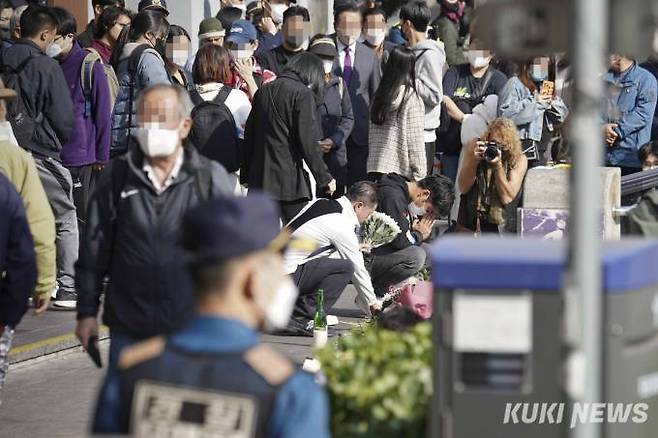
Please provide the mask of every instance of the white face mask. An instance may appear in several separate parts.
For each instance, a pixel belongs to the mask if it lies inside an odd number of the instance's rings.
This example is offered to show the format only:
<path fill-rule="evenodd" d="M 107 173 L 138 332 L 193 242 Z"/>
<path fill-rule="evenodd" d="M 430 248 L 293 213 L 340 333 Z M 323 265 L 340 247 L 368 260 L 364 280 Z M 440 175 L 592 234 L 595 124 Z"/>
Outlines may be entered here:
<path fill-rule="evenodd" d="M 279 24 L 283 23 L 283 16 L 284 12 L 288 9 L 288 6 L 284 4 L 274 4 L 272 5 L 271 6 L 271 17 L 274 23 Z"/>
<path fill-rule="evenodd" d="M 181 66 L 181 67 L 185 65 L 189 57 L 189 55 L 188 51 L 184 50 L 174 50 L 173 53 L 172 60 L 176 65 Z"/>
<path fill-rule="evenodd" d="M 363 35 L 366 42 L 372 46 L 378 47 L 384 40 L 386 36 L 386 31 L 382 30 L 370 30 Z"/>
<path fill-rule="evenodd" d="M 58 56 L 62 53 L 63 50 L 61 46 L 57 43 L 52 43 L 47 47 L 46 54 L 46 55 L 52 58 L 54 58 Z"/>
<path fill-rule="evenodd" d="M 530 77 L 536 82 L 541 82 L 547 79 L 548 77 L 548 71 L 547 71 L 540 65 L 532 65 L 530 69 Z"/>
<path fill-rule="evenodd" d="M 480 52 L 469 51 L 466 54 L 470 64 L 473 68 L 478 69 L 488 66 L 490 62 L 491 58 L 489 57 L 481 56 Z"/>
<path fill-rule="evenodd" d="M 233 60 L 238 60 L 249 59 L 253 56 L 254 50 L 255 49 L 239 49 L 237 50 L 230 50 L 230 55 Z"/>
<path fill-rule="evenodd" d="M 273 294 L 269 295 L 267 302 L 260 304 L 265 313 L 265 331 L 272 331 L 285 328 L 290 320 L 299 292 L 297 287 L 289 276 L 286 277 Z"/>
<path fill-rule="evenodd" d="M 142 152 L 148 157 L 154 158 L 159 157 L 164 157 L 172 155 L 176 149 L 180 141 L 179 134 L 179 129 L 170 129 L 158 128 L 156 124 L 147 124 L 146 126 L 134 129 L 135 136 L 139 143 Z"/>
<path fill-rule="evenodd" d="M 323 65 L 324 73 L 326 74 L 330 74 L 332 71 L 334 65 L 334 61 L 324 60 L 322 61 Z"/>
<path fill-rule="evenodd" d="M 408 210 L 411 215 L 415 217 L 419 217 L 422 216 L 426 214 L 426 210 L 422 207 L 418 207 L 415 203 L 412 202 L 408 204 Z"/>

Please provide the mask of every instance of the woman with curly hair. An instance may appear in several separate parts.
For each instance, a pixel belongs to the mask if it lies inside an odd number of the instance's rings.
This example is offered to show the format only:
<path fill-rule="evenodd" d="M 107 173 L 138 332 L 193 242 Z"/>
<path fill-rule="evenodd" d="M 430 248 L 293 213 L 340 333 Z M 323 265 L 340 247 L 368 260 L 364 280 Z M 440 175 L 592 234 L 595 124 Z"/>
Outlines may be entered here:
<path fill-rule="evenodd" d="M 458 188 L 462 195 L 459 213 L 458 223 L 468 229 L 476 232 L 516 232 L 516 212 L 521 196 L 523 183 L 528 167 L 528 160 L 523 151 L 517 128 L 512 120 L 499 118 L 492 121 L 487 130 L 480 140 L 473 140 L 464 147 L 458 175 Z"/>

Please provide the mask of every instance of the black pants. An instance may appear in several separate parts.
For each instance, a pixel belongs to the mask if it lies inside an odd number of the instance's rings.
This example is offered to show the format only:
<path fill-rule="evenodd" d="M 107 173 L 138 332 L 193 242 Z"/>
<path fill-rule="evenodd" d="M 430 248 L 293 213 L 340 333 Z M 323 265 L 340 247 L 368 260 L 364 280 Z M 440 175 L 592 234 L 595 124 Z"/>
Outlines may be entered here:
<path fill-rule="evenodd" d="M 72 167 L 68 167 L 69 172 L 70 171 L 73 183 L 73 199 L 76 209 L 79 227 L 79 234 L 82 239 L 84 229 L 87 219 L 87 211 L 91 193 L 94 188 L 97 176 L 97 172 L 93 170 L 94 165 L 85 165 L 87 166 Z"/>
<path fill-rule="evenodd" d="M 434 159 L 436 154 L 436 142 L 426 142 L 425 145 L 427 161 L 428 170 L 427 173 L 428 176 L 433 174 L 434 163 Z"/>
<path fill-rule="evenodd" d="M 357 145 L 351 138 L 347 140 L 347 183 L 346 185 L 348 189 L 356 182 L 367 180 L 367 171 L 368 149 L 368 145 Z"/>
<path fill-rule="evenodd" d="M 394 285 L 408 278 L 417 274 L 425 264 L 427 258 L 427 254 L 424 248 L 419 246 L 410 246 L 406 248 L 386 255 L 371 255 L 367 264 L 367 267 L 370 273 L 375 291 L 378 296 L 383 296 L 388 290 L 389 286 Z"/>
<path fill-rule="evenodd" d="M 290 201 L 279 201 L 279 205 L 281 210 L 281 218 L 284 226 L 288 224 L 306 205 L 309 202 L 308 199 L 300 199 L 302 200 Z"/>
<path fill-rule="evenodd" d="M 292 274 L 293 280 L 299 289 L 299 296 L 294 308 L 293 317 L 312 320 L 316 311 L 316 292 L 320 289 L 324 289 L 324 307 L 327 312 L 332 308 L 348 284 L 354 273 L 353 265 L 349 260 L 333 259 L 325 257 L 312 260 L 301 266 Z"/>

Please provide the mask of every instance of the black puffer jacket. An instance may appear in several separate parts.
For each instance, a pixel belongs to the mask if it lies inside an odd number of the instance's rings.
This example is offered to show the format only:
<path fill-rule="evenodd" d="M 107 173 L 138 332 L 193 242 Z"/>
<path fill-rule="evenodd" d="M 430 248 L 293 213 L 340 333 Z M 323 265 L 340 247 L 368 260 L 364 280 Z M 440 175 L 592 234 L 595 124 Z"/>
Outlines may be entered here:
<path fill-rule="evenodd" d="M 378 184 L 378 196 L 380 200 L 377 210 L 393 218 L 401 229 L 401 233 L 390 243 L 373 250 L 374 255 L 387 255 L 414 245 L 408 238 L 408 234 L 411 234 L 418 246 L 423 242 L 422 236 L 418 232 L 410 230 L 411 221 L 408 210 L 408 206 L 411 201 L 407 184 L 409 180 L 402 176 L 394 173 L 382 176 Z"/>
<path fill-rule="evenodd" d="M 38 125 L 30 142 L 19 146 L 33 152 L 38 156 L 54 158 L 59 161 L 61 145 L 67 143 L 72 132 L 74 124 L 74 111 L 68 86 L 61 68 L 57 61 L 45 55 L 38 46 L 29 40 L 21 39 L 2 53 L 1 65 L 15 69 L 31 56 L 35 56 L 25 67 L 21 75 L 29 86 L 24 87 L 22 91 L 27 109 L 32 117 L 36 119 L 39 114 L 43 114 L 44 121 Z"/>
<path fill-rule="evenodd" d="M 186 148 L 184 162 L 179 174 L 171 186 L 158 195 L 143 170 L 144 157 L 139 148 L 132 146 L 129 153 L 112 161 L 102 174 L 90 203 L 86 233 L 76 269 L 76 287 L 78 291 L 78 318 L 97 315 L 102 281 L 107 274 L 110 279 L 105 301 L 104 322 L 112 329 L 123 331 L 134 337 L 143 338 L 170 332 L 179 326 L 189 316 L 192 309 L 192 290 L 178 243 L 179 229 L 185 212 L 204 199 L 233 193 L 227 172 L 219 164 L 199 155 L 193 147 Z"/>

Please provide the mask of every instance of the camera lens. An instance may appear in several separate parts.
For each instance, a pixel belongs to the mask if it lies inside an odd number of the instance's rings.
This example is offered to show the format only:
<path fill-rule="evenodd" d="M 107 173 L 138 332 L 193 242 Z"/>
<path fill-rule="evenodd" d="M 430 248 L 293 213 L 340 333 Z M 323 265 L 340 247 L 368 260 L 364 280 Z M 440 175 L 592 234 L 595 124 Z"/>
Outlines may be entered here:
<path fill-rule="evenodd" d="M 484 152 L 484 157 L 487 162 L 491 162 L 497 158 L 499 149 L 497 145 L 487 145 L 486 149 Z"/>

